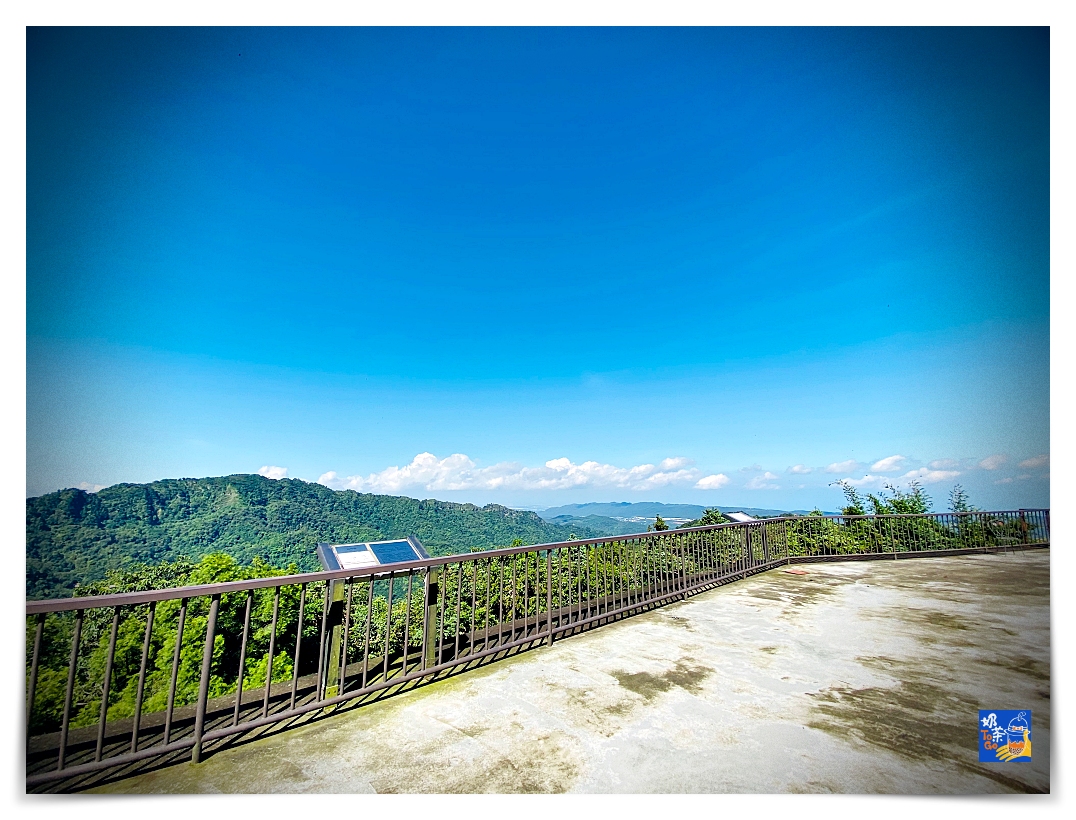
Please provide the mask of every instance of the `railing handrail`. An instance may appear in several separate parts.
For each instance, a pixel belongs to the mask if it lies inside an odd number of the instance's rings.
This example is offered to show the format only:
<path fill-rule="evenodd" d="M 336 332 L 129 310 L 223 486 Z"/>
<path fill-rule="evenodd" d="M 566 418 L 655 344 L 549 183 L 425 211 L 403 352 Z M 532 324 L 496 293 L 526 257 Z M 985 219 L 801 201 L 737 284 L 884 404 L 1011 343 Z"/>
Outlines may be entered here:
<path fill-rule="evenodd" d="M 609 536 L 454 554 L 368 567 L 294 574 L 236 581 L 101 595 L 26 601 L 26 615 L 84 610 L 105 607 L 128 606 L 171 600 L 221 595 L 271 587 L 298 585 L 324 581 L 387 575 L 467 561 L 504 557 L 527 552 L 539 552 L 568 547 L 579 547 L 680 534 L 749 527 L 771 522 L 834 519 L 847 520 L 976 516 L 1047 512 L 1049 508 L 1029 508 L 1014 510 L 889 514 L 844 515 L 840 514 L 779 516 L 748 522 L 727 522 L 696 527 Z"/>

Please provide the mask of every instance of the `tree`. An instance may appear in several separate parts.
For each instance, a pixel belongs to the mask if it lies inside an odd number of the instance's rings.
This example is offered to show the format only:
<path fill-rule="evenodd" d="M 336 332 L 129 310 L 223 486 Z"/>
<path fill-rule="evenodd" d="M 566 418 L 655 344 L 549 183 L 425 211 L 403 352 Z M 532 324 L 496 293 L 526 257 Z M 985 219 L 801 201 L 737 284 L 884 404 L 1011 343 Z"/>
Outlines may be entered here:
<path fill-rule="evenodd" d="M 670 529 L 659 513 L 656 517 L 654 528 L 655 531 L 665 531 Z"/>
<path fill-rule="evenodd" d="M 963 512 L 972 512 L 977 511 L 977 508 L 971 504 L 967 493 L 960 484 L 956 484 L 951 491 L 949 495 L 950 505 L 950 509 L 954 512 L 958 513 Z"/>
<path fill-rule="evenodd" d="M 841 510 L 842 514 L 848 516 L 866 515 L 866 511 L 864 503 L 855 487 L 845 480 L 841 480 L 834 483 L 840 486 L 846 498 L 847 503 Z"/>
<path fill-rule="evenodd" d="M 684 527 L 693 527 L 706 526 L 727 523 L 719 508 L 707 508 L 699 519 L 687 523 Z"/>

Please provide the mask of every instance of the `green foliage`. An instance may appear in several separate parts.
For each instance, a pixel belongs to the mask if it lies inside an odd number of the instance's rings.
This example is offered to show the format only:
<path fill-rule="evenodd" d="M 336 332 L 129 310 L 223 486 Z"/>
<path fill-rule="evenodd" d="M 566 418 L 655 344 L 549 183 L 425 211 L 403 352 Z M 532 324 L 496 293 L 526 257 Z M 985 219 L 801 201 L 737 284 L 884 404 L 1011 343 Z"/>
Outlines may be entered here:
<path fill-rule="evenodd" d="M 658 514 L 655 521 L 654 526 L 654 531 L 667 531 L 669 528 L 667 524 L 663 519 L 660 514 Z"/>
<path fill-rule="evenodd" d="M 866 502 L 854 487 L 843 479 L 835 483 L 842 488 L 847 503 L 841 510 L 841 514 L 850 516 L 872 514 L 876 515 L 899 514 L 922 514 L 930 512 L 932 503 L 930 498 L 917 481 L 911 481 L 907 493 L 889 483 L 884 486 L 889 493 L 888 498 L 884 491 L 878 495 L 867 494 Z M 866 508 L 869 502 L 870 509 Z"/>
<path fill-rule="evenodd" d="M 841 488 L 845 496 L 847 502 L 841 509 L 842 515 L 865 515 L 866 511 L 864 503 L 855 487 L 844 480 L 836 482 Z"/>
<path fill-rule="evenodd" d="M 275 568 L 258 559 L 244 566 L 225 553 L 210 553 L 195 564 L 184 559 L 159 565 L 110 571 L 105 579 L 79 588 L 78 594 L 94 595 L 292 575 L 297 567 Z M 292 677 L 300 592 L 297 586 L 282 587 L 277 601 L 273 589 L 255 590 L 249 595 L 251 628 L 244 665 L 244 689 L 264 686 L 269 658 L 269 647 L 273 610 L 276 605 L 277 622 L 272 671 L 272 681 L 288 680 Z M 46 618 L 31 730 L 35 733 L 54 730 L 61 720 L 71 642 L 74 634 L 74 613 L 62 613 Z M 82 630 L 73 698 L 72 727 L 95 724 L 98 720 L 113 610 L 87 610 Z M 108 720 L 134 715 L 149 605 L 120 608 L 108 708 Z M 177 599 L 154 605 L 142 712 L 164 711 L 170 690 L 182 602 Z M 242 633 L 248 597 L 245 592 L 221 596 L 214 639 L 210 698 L 235 692 L 237 684 Z M 198 690 L 210 603 L 206 597 L 193 597 L 187 605 L 176 668 L 175 705 L 194 703 Z M 325 585 L 309 584 L 305 609 L 301 672 L 308 673 L 316 666 L 319 621 Z M 27 619 L 27 667 L 28 673 L 36 623 Z"/>
<path fill-rule="evenodd" d="M 74 488 L 27 500 L 27 598 L 66 597 L 76 589 L 107 578 L 112 571 L 134 571 L 150 587 L 174 586 L 174 575 L 211 552 L 226 553 L 248 567 L 256 558 L 275 568 L 293 565 L 302 571 L 318 570 L 315 548 L 319 541 L 339 543 L 416 535 L 434 556 L 505 545 L 516 539 L 528 544 L 563 541 L 579 529 L 548 523 L 534 513 L 492 505 L 476 505 L 339 491 L 294 479 L 272 480 L 253 474 L 215 478 L 163 480 L 149 484 L 119 484 L 92 494 Z M 160 578 L 147 575 L 141 567 L 164 565 Z M 582 537 L 600 534 L 586 530 Z"/>
<path fill-rule="evenodd" d="M 977 511 L 977 507 L 973 506 L 970 502 L 969 496 L 960 484 L 956 484 L 950 492 L 949 496 L 950 504 L 950 509 L 954 512 L 970 512 Z"/>
<path fill-rule="evenodd" d="M 700 518 L 688 522 L 683 526 L 686 528 L 721 524 L 727 522 L 719 508 L 706 508 L 703 514 Z"/>

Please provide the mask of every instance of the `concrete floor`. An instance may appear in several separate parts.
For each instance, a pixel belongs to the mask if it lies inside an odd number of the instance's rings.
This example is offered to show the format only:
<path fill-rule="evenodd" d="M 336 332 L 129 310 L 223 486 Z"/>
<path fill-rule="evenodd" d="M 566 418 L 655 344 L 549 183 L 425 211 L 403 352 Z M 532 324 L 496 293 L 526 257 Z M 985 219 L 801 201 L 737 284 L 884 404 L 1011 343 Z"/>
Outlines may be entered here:
<path fill-rule="evenodd" d="M 1050 712 L 1049 550 L 1003 555 L 805 565 L 806 576 L 777 570 L 352 711 L 215 754 L 200 765 L 183 764 L 102 787 L 107 792 L 730 792 L 976 793 L 1050 791 Z M 977 760 L 977 713 L 980 708 L 1032 710 L 1033 761 L 981 764 Z"/>

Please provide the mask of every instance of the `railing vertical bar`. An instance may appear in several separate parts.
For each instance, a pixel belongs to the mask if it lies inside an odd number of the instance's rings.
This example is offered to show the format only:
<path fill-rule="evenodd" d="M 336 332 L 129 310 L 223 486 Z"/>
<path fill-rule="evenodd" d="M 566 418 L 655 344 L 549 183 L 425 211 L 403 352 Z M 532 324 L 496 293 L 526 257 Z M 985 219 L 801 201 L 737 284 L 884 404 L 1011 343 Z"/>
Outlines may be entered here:
<path fill-rule="evenodd" d="M 444 662 L 446 619 L 446 602 L 448 595 L 448 581 L 450 576 L 449 567 L 445 565 L 442 569 L 443 580 L 440 591 L 438 606 L 439 618 L 435 638 L 437 643 L 438 651 L 437 655 L 439 664 Z"/>
<path fill-rule="evenodd" d="M 430 644 L 428 634 L 430 618 L 429 613 L 431 589 L 431 571 L 427 567 L 423 578 L 422 613 L 422 617 L 420 658 L 418 666 L 423 672 L 427 667 L 427 662 Z"/>
<path fill-rule="evenodd" d="M 202 738 L 204 730 L 206 708 L 207 704 L 214 644 L 216 621 L 221 597 L 220 593 L 212 596 L 207 625 L 207 629 L 196 712 L 194 731 L 194 744 L 192 752 L 192 762 L 197 763 L 201 762 L 202 746 Z"/>
<path fill-rule="evenodd" d="M 601 555 L 600 560 L 600 572 L 599 614 L 603 614 L 608 615 L 610 607 L 609 590 L 608 556 L 609 546 L 608 542 L 603 542 L 600 546 Z"/>
<path fill-rule="evenodd" d="M 631 541 L 625 541 L 625 546 L 629 559 L 630 599 L 633 605 L 637 607 L 641 604 L 640 598 L 642 587 L 641 565 L 639 552 L 635 543 Z"/>
<path fill-rule="evenodd" d="M 118 630 L 120 611 L 121 607 L 117 606 L 114 609 L 110 635 L 108 652 L 102 685 L 102 692 L 100 714 L 98 724 L 98 730 L 94 761 L 97 762 L 101 760 L 103 750 L 107 720 L 108 703 Z"/>
<path fill-rule="evenodd" d="M 188 604 L 188 598 L 182 598 L 174 650 L 167 704 L 163 745 L 168 745 L 170 741 L 172 719 L 173 719 L 177 679 L 182 643 Z"/>
<path fill-rule="evenodd" d="M 383 664 L 383 680 L 387 682 L 389 678 L 389 664 L 391 644 L 392 624 L 391 626 L 395 573 L 390 571 L 388 581 L 388 586 L 386 599 L 387 605 L 385 629 L 385 636 Z"/>
<path fill-rule="evenodd" d="M 518 615 L 517 561 L 517 555 L 511 555 L 512 569 L 511 577 L 512 595 L 511 620 L 510 630 L 511 630 L 509 641 L 514 641 L 516 633 L 516 623 Z"/>
<path fill-rule="evenodd" d="M 371 633 L 372 613 L 374 597 L 374 576 L 370 575 L 367 583 L 368 593 L 368 599 L 366 616 L 363 659 L 362 686 L 364 689 L 367 685 L 369 664 L 371 649 Z"/>
<path fill-rule="evenodd" d="M 620 572 L 622 593 L 621 600 L 621 604 L 626 610 L 630 610 L 632 603 L 632 576 L 633 564 L 630 551 L 625 542 L 618 542 L 618 549 L 620 553 Z"/>
<path fill-rule="evenodd" d="M 689 544 L 685 544 L 685 535 L 675 536 L 679 544 L 679 550 L 681 569 L 681 586 L 682 598 L 686 599 L 686 591 L 688 587 L 688 574 Z"/>
<path fill-rule="evenodd" d="M 489 630 L 491 599 L 491 585 L 492 587 L 491 572 L 492 560 L 487 557 L 484 561 L 486 570 L 485 589 L 486 601 L 485 599 L 484 618 L 483 652 L 489 647 Z"/>
<path fill-rule="evenodd" d="M 619 608 L 619 592 L 617 562 L 617 546 L 616 542 L 611 542 L 608 547 L 607 568 L 608 586 L 606 600 L 607 598 L 607 611 L 616 612 Z"/>
<path fill-rule="evenodd" d="M 582 558 L 583 550 L 572 547 L 568 547 L 569 561 L 569 584 L 574 578 L 576 605 L 576 611 L 574 620 L 569 616 L 569 623 L 577 623 L 582 618 L 583 604 L 583 576 L 582 572 L 584 564 Z"/>
<path fill-rule="evenodd" d="M 28 750 L 30 741 L 32 717 L 35 700 L 44 624 L 47 617 L 46 613 L 39 613 L 36 619 L 36 624 L 30 678 L 28 686 L 25 725 L 26 729 L 26 745 Z"/>
<path fill-rule="evenodd" d="M 263 719 L 268 715 L 272 674 L 279 609 L 280 591 L 281 587 L 277 586 L 275 589 L 270 631 L 270 640 L 266 668 L 266 675 L 262 714 Z"/>
<path fill-rule="evenodd" d="M 552 647 L 553 639 L 553 606 L 552 583 L 552 572 L 553 550 L 549 548 L 546 552 L 547 606 L 547 624 L 548 645 Z"/>
<path fill-rule="evenodd" d="M 301 647 L 303 635 L 305 607 L 307 584 L 303 583 L 300 587 L 300 598 L 297 622 L 296 642 L 293 663 L 293 673 L 289 705 L 289 709 L 294 709 L 296 700 L 301 654 Z"/>
<path fill-rule="evenodd" d="M 409 568 L 407 578 L 407 589 L 405 609 L 405 615 L 402 670 L 401 674 L 406 675 L 408 671 L 408 667 L 410 647 L 410 621 L 412 602 L 413 570 Z"/>
<path fill-rule="evenodd" d="M 75 678 L 84 616 L 84 610 L 79 609 L 76 613 L 75 629 L 73 634 L 65 696 L 59 745 L 58 764 L 58 770 L 62 770 L 65 764 L 67 740 L 68 736 Z"/>
<path fill-rule="evenodd" d="M 526 638 L 530 635 L 529 612 L 530 607 L 529 562 L 529 553 L 524 552 L 521 556 L 523 565 L 522 570 L 524 587 L 523 592 L 523 620 L 522 637 Z"/>
<path fill-rule="evenodd" d="M 241 708 L 241 704 L 244 685 L 246 656 L 248 644 L 250 622 L 254 590 L 249 590 L 246 598 L 244 620 L 237 677 L 237 684 L 232 726 L 238 725 Z"/>
<path fill-rule="evenodd" d="M 638 602 L 638 586 L 636 576 L 636 571 L 637 565 L 636 554 L 633 545 L 629 542 L 621 542 L 625 557 L 625 574 L 627 593 L 627 606 L 634 607 Z"/>
<path fill-rule="evenodd" d="M 700 534 L 696 533 L 692 533 L 688 536 L 691 547 L 691 559 L 692 563 L 691 572 L 691 587 L 699 584 L 701 580 L 701 569 L 702 563 L 700 559 L 701 551 L 701 543 Z"/>
<path fill-rule="evenodd" d="M 323 606 L 319 639 L 319 649 L 317 679 L 315 689 L 315 700 L 320 701 L 325 699 L 326 691 L 326 680 L 327 676 L 325 666 L 327 660 L 327 645 L 329 629 L 328 625 L 329 611 L 331 605 L 332 591 L 332 582 L 327 580 L 325 584 L 325 592 L 323 598 Z"/>
<path fill-rule="evenodd" d="M 497 646 L 503 645 L 504 607 L 504 569 L 502 556 L 497 556 L 496 559 L 498 567 L 498 582 L 499 586 L 498 599 Z"/>
<path fill-rule="evenodd" d="M 603 580 L 604 542 L 593 546 L 594 566 L 594 583 L 593 616 L 600 617 L 602 613 L 602 603 L 605 594 Z"/>
<path fill-rule="evenodd" d="M 574 593 L 574 581 L 572 552 L 570 547 L 561 547 L 556 550 L 558 576 L 557 589 L 559 597 L 554 603 L 557 613 L 557 626 L 558 630 L 565 626 L 570 626 L 573 622 L 575 604 Z M 565 638 L 571 632 L 567 632 L 563 634 Z"/>
<path fill-rule="evenodd" d="M 452 660 L 459 658 L 459 642 L 461 621 L 462 603 L 463 573 L 463 563 L 457 563 L 457 573 L 456 584 L 457 588 L 455 622 L 454 627 L 453 653 Z"/>
<path fill-rule="evenodd" d="M 137 752 L 138 739 L 148 660 L 149 650 L 151 645 L 152 631 L 156 606 L 156 602 L 149 602 L 147 612 L 147 620 L 141 657 L 134 710 L 130 753 Z"/>
<path fill-rule="evenodd" d="M 345 613 L 341 641 L 340 665 L 338 675 L 338 694 L 343 694 L 346 690 L 346 678 L 348 647 L 350 638 L 351 618 L 354 588 L 355 584 L 354 578 L 346 579 L 347 590 L 347 599 L 345 605 Z"/>
<path fill-rule="evenodd" d="M 645 544 L 637 538 L 632 538 L 632 548 L 634 549 L 639 561 L 639 604 L 646 604 L 650 602 L 650 568 L 647 562 L 647 548 Z"/>
<path fill-rule="evenodd" d="M 477 607 L 477 583 L 479 559 L 473 559 L 467 563 L 472 576 L 472 593 L 469 620 L 469 631 L 468 654 L 474 654 L 475 650 L 476 617 Z"/>

